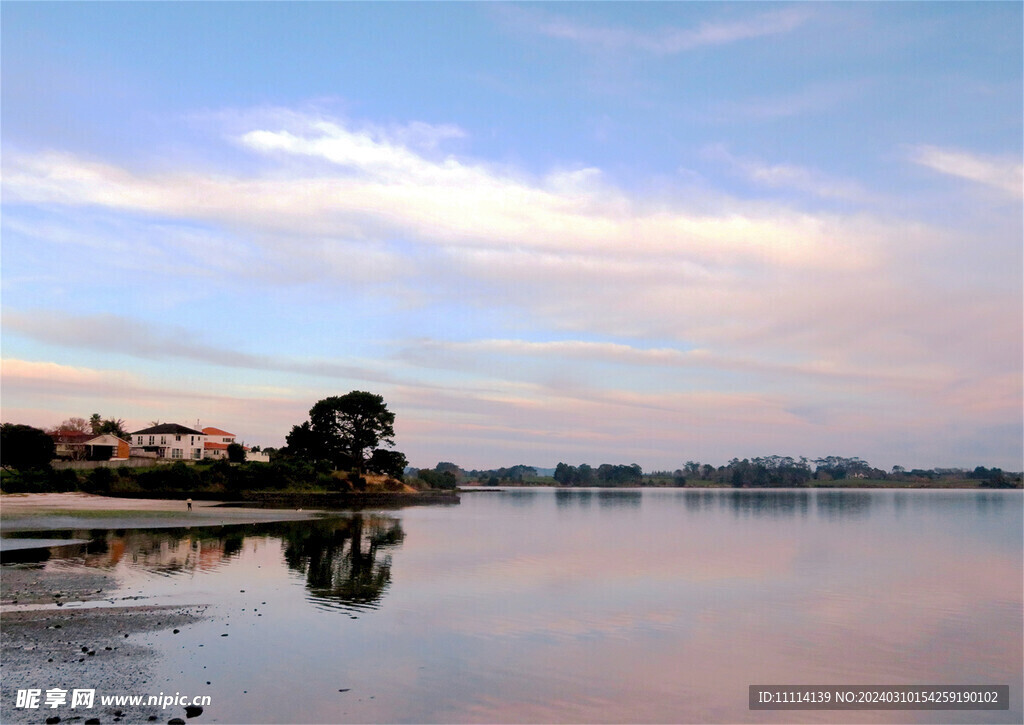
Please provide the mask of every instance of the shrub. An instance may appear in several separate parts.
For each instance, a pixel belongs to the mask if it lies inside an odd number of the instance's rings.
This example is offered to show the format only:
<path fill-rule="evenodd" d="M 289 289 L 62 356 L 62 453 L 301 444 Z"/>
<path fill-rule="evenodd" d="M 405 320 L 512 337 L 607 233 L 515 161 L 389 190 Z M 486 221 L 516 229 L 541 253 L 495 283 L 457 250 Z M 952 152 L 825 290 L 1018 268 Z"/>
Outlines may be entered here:
<path fill-rule="evenodd" d="M 138 476 L 138 484 L 141 489 L 147 491 L 162 491 L 185 492 L 193 491 L 201 487 L 202 482 L 198 473 L 183 462 L 177 462 L 170 466 L 162 465 L 144 472 Z"/>
<path fill-rule="evenodd" d="M 114 472 L 108 467 L 99 467 L 91 470 L 87 476 L 83 489 L 88 492 L 99 494 L 108 494 L 110 491 L 114 482 L 115 476 Z"/>

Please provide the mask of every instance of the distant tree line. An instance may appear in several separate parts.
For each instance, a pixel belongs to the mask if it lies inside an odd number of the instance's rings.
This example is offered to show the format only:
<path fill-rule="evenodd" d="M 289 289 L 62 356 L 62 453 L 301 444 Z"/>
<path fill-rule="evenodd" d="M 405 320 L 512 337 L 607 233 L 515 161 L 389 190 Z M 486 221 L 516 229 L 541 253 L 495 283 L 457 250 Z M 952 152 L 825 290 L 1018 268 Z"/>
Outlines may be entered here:
<path fill-rule="evenodd" d="M 643 469 L 637 464 L 623 465 L 601 464 L 596 470 L 587 464 L 572 466 L 561 462 L 555 467 L 554 479 L 558 484 L 566 486 L 632 486 L 643 485 Z"/>
<path fill-rule="evenodd" d="M 421 481 L 430 487 L 452 489 L 459 485 L 470 483 L 478 483 L 484 485 L 499 485 L 520 484 L 537 481 L 539 477 L 536 467 L 523 465 L 482 470 L 465 470 L 453 462 L 441 461 L 432 469 L 409 469 L 408 476 Z"/>
<path fill-rule="evenodd" d="M 861 458 L 832 455 L 815 459 L 772 455 L 743 459 L 733 458 L 727 464 L 717 467 L 691 460 L 677 470 L 645 473 L 638 464 L 604 464 L 594 467 L 586 463 L 575 465 L 559 462 L 550 477 L 538 476 L 535 468 L 527 466 L 487 470 L 466 470 L 451 462 L 441 462 L 432 470 L 414 471 L 421 479 L 440 482 L 448 487 L 469 483 L 480 485 L 506 485 L 515 484 L 554 485 L 573 487 L 696 486 L 767 487 L 799 487 L 825 484 L 829 482 L 884 481 L 921 485 L 974 481 L 981 487 L 1021 487 L 1021 474 L 979 467 L 971 471 L 953 468 L 918 469 L 908 470 L 896 465 L 888 472 L 874 467 Z"/>

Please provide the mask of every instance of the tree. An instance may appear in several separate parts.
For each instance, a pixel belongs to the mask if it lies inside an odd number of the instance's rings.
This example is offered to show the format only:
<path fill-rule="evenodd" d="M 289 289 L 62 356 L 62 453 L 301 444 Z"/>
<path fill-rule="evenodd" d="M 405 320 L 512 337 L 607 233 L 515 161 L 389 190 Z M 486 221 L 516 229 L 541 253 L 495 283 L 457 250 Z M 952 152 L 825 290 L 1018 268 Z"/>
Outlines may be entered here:
<path fill-rule="evenodd" d="M 128 440 L 130 436 L 125 427 L 125 421 L 122 419 L 106 419 L 101 421 L 97 427 L 92 431 L 97 435 L 101 435 L 108 434 L 116 436 L 125 440 Z"/>
<path fill-rule="evenodd" d="M 318 461 L 326 458 L 326 454 L 321 437 L 312 430 L 310 423 L 307 421 L 303 424 L 294 426 L 286 438 L 286 445 L 284 452 L 288 455 L 308 461 Z"/>
<path fill-rule="evenodd" d="M 237 443 L 233 442 L 227 445 L 227 453 L 229 462 L 234 463 L 240 463 L 244 462 L 246 456 L 244 447 Z"/>
<path fill-rule="evenodd" d="M 408 464 L 407 458 L 403 453 L 396 451 L 391 451 L 379 448 L 374 450 L 366 464 L 367 471 L 386 475 L 400 480 L 403 478 L 405 469 Z"/>
<path fill-rule="evenodd" d="M 572 485 L 575 481 L 577 472 L 575 467 L 567 464 L 563 462 L 559 462 L 556 466 L 553 477 L 556 482 L 561 485 L 566 486 Z"/>
<path fill-rule="evenodd" d="M 446 471 L 450 471 L 458 477 L 466 474 L 456 463 L 442 461 L 435 466 L 434 470 L 442 473 Z"/>
<path fill-rule="evenodd" d="M 14 468 L 20 470 L 35 468 L 47 468 L 55 455 L 55 446 L 51 437 L 45 431 L 26 425 L 5 423 L 0 426 L 0 464 L 5 468 Z"/>
<path fill-rule="evenodd" d="M 102 423 L 101 417 L 99 413 L 93 413 L 89 420 L 89 424 L 91 431 L 93 435 L 101 435 L 100 427 Z"/>
<path fill-rule="evenodd" d="M 53 432 L 62 432 L 93 433 L 92 429 L 89 423 L 86 419 L 79 417 L 71 417 L 58 425 Z"/>
<path fill-rule="evenodd" d="M 418 478 L 432 488 L 450 490 L 457 488 L 457 480 L 455 474 L 449 470 L 442 472 L 427 469 L 423 469 L 418 472 Z"/>
<path fill-rule="evenodd" d="M 394 443 L 394 413 L 389 411 L 381 396 L 362 391 L 354 391 L 342 396 L 328 397 L 315 404 L 310 411 L 310 429 L 322 445 L 327 458 L 338 468 L 353 466 L 361 471 L 365 468 L 367 450 L 377 448 L 381 443 L 390 446 Z"/>

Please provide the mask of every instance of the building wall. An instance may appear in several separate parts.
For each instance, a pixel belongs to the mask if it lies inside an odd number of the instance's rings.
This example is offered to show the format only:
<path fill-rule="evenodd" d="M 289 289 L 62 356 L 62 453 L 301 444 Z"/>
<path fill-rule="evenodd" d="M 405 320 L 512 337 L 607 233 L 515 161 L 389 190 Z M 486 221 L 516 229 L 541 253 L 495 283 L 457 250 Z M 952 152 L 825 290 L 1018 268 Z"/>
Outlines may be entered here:
<path fill-rule="evenodd" d="M 54 460 L 50 463 L 55 470 L 89 470 L 102 467 L 115 468 L 121 467 L 136 468 L 152 467 L 156 465 L 168 465 L 173 462 L 167 459 L 139 458 L 134 457 L 123 460 L 93 461 L 78 461 Z"/>
<path fill-rule="evenodd" d="M 133 435 L 130 442 L 133 447 L 140 447 L 150 450 L 156 450 L 159 457 L 174 460 L 198 460 L 202 458 L 204 446 L 207 436 L 199 434 L 148 434 L 144 435 Z"/>

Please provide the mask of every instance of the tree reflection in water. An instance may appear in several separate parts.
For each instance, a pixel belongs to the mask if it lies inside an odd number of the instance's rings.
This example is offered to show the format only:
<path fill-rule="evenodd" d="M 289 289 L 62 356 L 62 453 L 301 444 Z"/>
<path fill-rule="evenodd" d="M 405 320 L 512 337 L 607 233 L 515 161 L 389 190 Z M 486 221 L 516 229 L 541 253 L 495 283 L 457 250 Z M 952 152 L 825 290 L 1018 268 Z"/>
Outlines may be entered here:
<path fill-rule="evenodd" d="M 284 537 L 285 545 L 285 560 L 290 568 L 305 575 L 307 591 L 324 604 L 358 609 L 376 608 L 391 581 L 391 556 L 384 551 L 401 543 L 405 536 L 399 519 L 385 516 L 354 514 L 350 518 L 306 522 L 301 526 L 292 526 Z"/>

